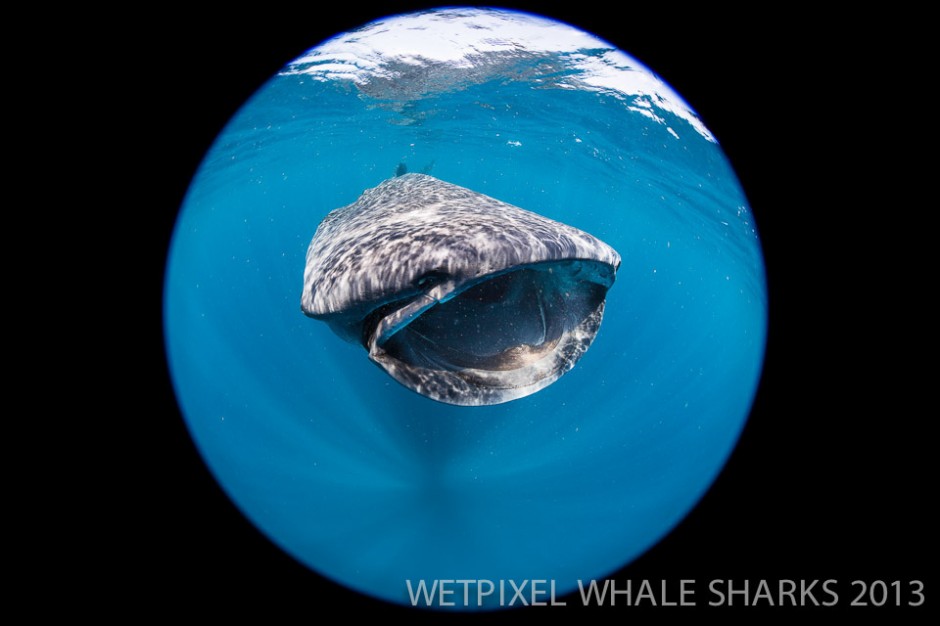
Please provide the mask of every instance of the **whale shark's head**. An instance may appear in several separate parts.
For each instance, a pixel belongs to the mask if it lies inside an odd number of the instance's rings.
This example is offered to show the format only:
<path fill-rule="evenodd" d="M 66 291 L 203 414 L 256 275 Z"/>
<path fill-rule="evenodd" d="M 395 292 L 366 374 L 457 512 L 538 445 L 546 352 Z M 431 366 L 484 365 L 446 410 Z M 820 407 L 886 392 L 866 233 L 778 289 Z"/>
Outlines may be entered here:
<path fill-rule="evenodd" d="M 580 230 L 424 174 L 404 174 L 365 192 L 354 204 L 332 211 L 321 223 L 308 249 L 301 303 L 305 314 L 324 321 L 341 337 L 364 345 L 371 359 L 403 385 L 434 400 L 459 405 L 489 405 L 527 396 L 549 385 L 572 368 L 590 346 L 600 327 L 607 290 L 612 286 L 621 257 L 610 246 Z"/>

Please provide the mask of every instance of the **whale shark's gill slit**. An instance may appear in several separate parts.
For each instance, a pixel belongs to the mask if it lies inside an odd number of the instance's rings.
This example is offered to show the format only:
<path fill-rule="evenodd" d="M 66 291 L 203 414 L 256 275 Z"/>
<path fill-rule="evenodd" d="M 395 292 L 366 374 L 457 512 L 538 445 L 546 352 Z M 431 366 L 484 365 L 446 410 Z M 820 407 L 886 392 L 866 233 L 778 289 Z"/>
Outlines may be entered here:
<path fill-rule="evenodd" d="M 541 339 L 538 343 L 544 343 L 547 335 L 547 325 L 545 311 L 544 294 L 540 289 L 539 293 L 538 304 L 539 319 L 541 323 Z"/>
<path fill-rule="evenodd" d="M 306 315 L 326 322 L 339 336 L 365 346 L 370 359 L 407 388 L 439 402 L 469 406 L 496 404 L 528 396 L 553 383 L 576 364 L 594 340 L 604 315 L 606 293 L 614 282 L 621 256 L 611 247 L 586 232 L 427 175 L 404 173 L 364 192 L 355 203 L 332 211 L 322 220 L 308 248 L 301 307 Z"/>

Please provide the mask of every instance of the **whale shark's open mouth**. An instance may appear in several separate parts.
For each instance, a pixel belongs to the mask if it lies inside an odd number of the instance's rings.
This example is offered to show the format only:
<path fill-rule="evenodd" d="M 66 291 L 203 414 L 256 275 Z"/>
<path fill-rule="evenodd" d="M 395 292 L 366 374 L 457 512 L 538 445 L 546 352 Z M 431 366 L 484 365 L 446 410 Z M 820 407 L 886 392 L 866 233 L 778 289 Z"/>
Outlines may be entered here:
<path fill-rule="evenodd" d="M 494 404 L 526 396 L 552 383 L 574 366 L 593 341 L 601 323 L 606 293 L 613 280 L 613 269 L 608 265 L 592 261 L 571 260 L 536 264 L 485 277 L 435 302 L 423 296 L 397 307 L 396 302 L 377 311 L 363 325 L 363 339 L 372 359 L 402 384 L 438 401 L 462 405 Z"/>
<path fill-rule="evenodd" d="M 615 249 L 586 232 L 473 191 L 423 174 L 404 174 L 365 191 L 356 202 L 330 212 L 319 225 L 307 251 L 301 307 L 306 315 L 326 322 L 342 338 L 363 344 L 372 360 L 404 386 L 434 400 L 457 405 L 490 405 L 527 396 L 551 384 L 574 366 L 595 339 L 604 311 L 606 294 L 621 262 Z"/>

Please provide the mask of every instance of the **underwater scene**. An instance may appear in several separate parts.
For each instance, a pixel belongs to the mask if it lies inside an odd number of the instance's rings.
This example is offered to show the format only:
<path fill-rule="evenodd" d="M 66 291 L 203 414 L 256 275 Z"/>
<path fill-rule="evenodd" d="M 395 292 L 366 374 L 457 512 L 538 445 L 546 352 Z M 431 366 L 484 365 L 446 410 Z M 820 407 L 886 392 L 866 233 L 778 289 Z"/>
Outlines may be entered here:
<path fill-rule="evenodd" d="M 667 534 L 693 508 L 720 472 L 745 424 L 760 378 L 767 328 L 767 294 L 760 240 L 745 194 L 716 140 L 682 97 L 627 53 L 592 35 L 546 17 L 502 10 L 450 8 L 385 18 L 327 40 L 281 69 L 242 106 L 205 156 L 180 210 L 166 264 L 164 319 L 166 353 L 178 402 L 197 447 L 218 482 L 246 517 L 281 549 L 314 571 L 357 592 L 394 603 L 457 610 L 500 609 L 500 594 L 471 589 L 471 599 L 415 596 L 420 581 L 551 580 L 558 598 L 629 563 Z"/>

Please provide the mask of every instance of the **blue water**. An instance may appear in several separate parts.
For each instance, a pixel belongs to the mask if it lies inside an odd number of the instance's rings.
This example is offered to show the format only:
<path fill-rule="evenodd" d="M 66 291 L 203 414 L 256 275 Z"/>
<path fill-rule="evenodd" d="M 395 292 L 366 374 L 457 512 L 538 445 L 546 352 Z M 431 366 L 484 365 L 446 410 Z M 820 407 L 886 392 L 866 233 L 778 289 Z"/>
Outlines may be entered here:
<path fill-rule="evenodd" d="M 407 605 L 406 579 L 547 579 L 557 581 L 558 594 L 574 591 L 577 580 L 603 577 L 631 561 L 668 532 L 694 506 L 720 470 L 744 425 L 760 372 L 766 331 L 766 289 L 759 241 L 746 199 L 719 146 L 667 111 L 662 125 L 630 109 L 622 95 L 541 87 L 535 81 L 497 79 L 400 103 L 371 97 L 348 84 L 315 81 L 304 75 L 278 75 L 261 89 L 221 134 L 197 173 L 180 213 L 167 265 L 165 315 L 167 353 L 179 402 L 197 446 L 224 489 L 247 517 L 283 549 L 316 571 L 357 591 Z M 404 388 L 369 361 L 363 347 L 347 343 L 299 311 L 306 248 L 321 218 L 394 174 L 399 163 L 585 230 L 613 246 L 623 258 L 596 342 L 570 373 L 534 395 L 502 405 L 470 408 L 439 404 Z"/>

